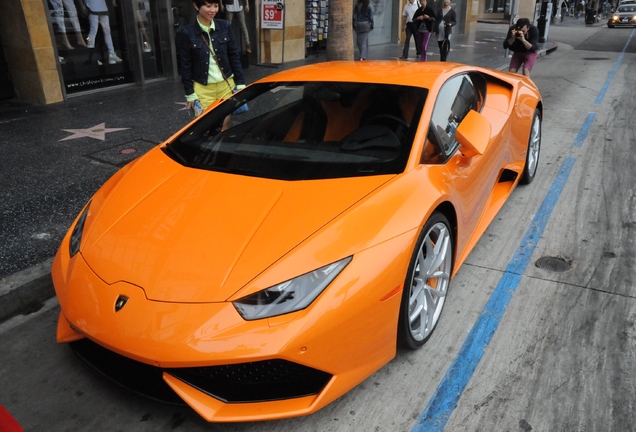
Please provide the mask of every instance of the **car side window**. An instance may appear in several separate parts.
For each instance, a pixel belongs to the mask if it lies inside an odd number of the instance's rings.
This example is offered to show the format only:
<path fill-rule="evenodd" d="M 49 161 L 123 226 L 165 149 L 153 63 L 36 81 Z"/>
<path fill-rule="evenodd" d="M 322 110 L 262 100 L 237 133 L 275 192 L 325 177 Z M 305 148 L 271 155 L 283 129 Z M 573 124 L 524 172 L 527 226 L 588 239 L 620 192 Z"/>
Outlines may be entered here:
<path fill-rule="evenodd" d="M 438 146 L 444 160 L 454 152 L 458 145 L 454 135 L 457 127 L 471 109 L 479 111 L 484 97 L 478 93 L 472 80 L 469 75 L 463 74 L 450 78 L 442 87 L 439 93 L 434 107 L 428 134 L 427 138 L 433 146 Z"/>

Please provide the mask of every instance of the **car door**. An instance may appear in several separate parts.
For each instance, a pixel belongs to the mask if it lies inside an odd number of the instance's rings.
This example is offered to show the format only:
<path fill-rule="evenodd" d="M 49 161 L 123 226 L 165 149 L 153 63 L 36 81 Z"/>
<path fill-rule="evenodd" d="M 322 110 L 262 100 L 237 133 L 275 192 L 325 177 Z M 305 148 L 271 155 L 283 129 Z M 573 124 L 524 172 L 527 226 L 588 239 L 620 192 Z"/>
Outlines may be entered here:
<path fill-rule="evenodd" d="M 452 77 L 443 85 L 436 100 L 431 119 L 431 124 L 429 130 L 429 140 L 437 140 L 449 177 L 454 202 L 456 206 L 459 227 L 465 227 L 465 232 L 458 232 L 458 250 L 462 249 L 477 225 L 484 211 L 497 178 L 503 155 L 496 142 L 488 146 L 484 154 L 468 158 L 462 155 L 461 148 L 455 137 L 455 132 L 458 126 L 471 109 L 480 112 L 484 99 L 484 94 L 479 89 L 478 75 L 462 74 Z"/>

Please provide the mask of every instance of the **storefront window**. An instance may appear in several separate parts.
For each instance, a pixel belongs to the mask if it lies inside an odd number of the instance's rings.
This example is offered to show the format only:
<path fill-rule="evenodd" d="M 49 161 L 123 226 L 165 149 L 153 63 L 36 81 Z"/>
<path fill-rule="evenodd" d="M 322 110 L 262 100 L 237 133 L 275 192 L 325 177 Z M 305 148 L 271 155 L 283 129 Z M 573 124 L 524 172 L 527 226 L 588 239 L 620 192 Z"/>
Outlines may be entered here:
<path fill-rule="evenodd" d="M 121 5 L 124 0 L 48 0 L 49 16 L 53 29 L 66 93 L 70 94 L 109 87 L 133 82 L 133 76 L 129 61 Z"/>
<path fill-rule="evenodd" d="M 328 38 L 328 26 L 329 4 L 329 0 L 306 0 L 305 4 L 306 8 L 306 22 L 305 43 L 307 49 L 324 47 Z"/>
<path fill-rule="evenodd" d="M 374 29 L 369 36 L 369 45 L 377 45 L 391 42 L 393 14 L 392 13 L 392 2 L 389 0 L 370 0 L 370 5 L 373 9 Z"/>
<path fill-rule="evenodd" d="M 489 13 L 505 13 L 506 15 L 510 13 L 509 8 L 510 3 L 509 0 L 503 1 L 505 0 L 486 0 L 485 4 L 485 8 L 484 12 Z"/>
<path fill-rule="evenodd" d="M 133 4 L 134 18 L 136 26 L 138 51 L 141 51 L 141 67 L 143 71 L 144 79 L 148 80 L 158 78 L 164 76 L 164 67 L 165 63 L 164 54 L 161 48 L 162 44 L 162 35 L 164 40 L 168 41 L 168 37 L 160 32 L 159 25 L 160 20 L 159 15 L 158 1 L 152 0 L 135 0 Z"/>

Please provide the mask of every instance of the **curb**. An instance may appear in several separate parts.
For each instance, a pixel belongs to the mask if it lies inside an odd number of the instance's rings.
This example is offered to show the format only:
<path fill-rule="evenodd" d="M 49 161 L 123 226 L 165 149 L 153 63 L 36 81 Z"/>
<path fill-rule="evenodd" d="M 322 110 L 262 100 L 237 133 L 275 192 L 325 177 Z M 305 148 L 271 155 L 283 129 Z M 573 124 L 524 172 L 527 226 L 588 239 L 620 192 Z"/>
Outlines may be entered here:
<path fill-rule="evenodd" d="M 543 44 L 542 48 L 539 49 L 538 53 L 538 57 L 542 57 L 547 55 L 557 50 L 558 48 L 558 43 L 556 42 L 547 42 Z"/>
<path fill-rule="evenodd" d="M 55 296 L 50 270 L 53 259 L 53 257 L 29 268 L 0 279 L 0 323 L 21 314 L 27 315 L 40 309 L 45 301 Z"/>

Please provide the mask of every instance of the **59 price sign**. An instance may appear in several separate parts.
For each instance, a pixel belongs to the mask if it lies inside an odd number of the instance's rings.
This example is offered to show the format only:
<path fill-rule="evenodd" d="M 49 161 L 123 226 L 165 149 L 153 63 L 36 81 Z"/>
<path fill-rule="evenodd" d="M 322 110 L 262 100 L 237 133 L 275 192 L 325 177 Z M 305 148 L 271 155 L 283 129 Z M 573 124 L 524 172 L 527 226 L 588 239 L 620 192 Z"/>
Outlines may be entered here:
<path fill-rule="evenodd" d="M 261 18 L 262 16 L 261 28 L 266 29 L 283 29 L 284 8 L 284 4 L 283 0 L 262 0 L 262 5 Z"/>

